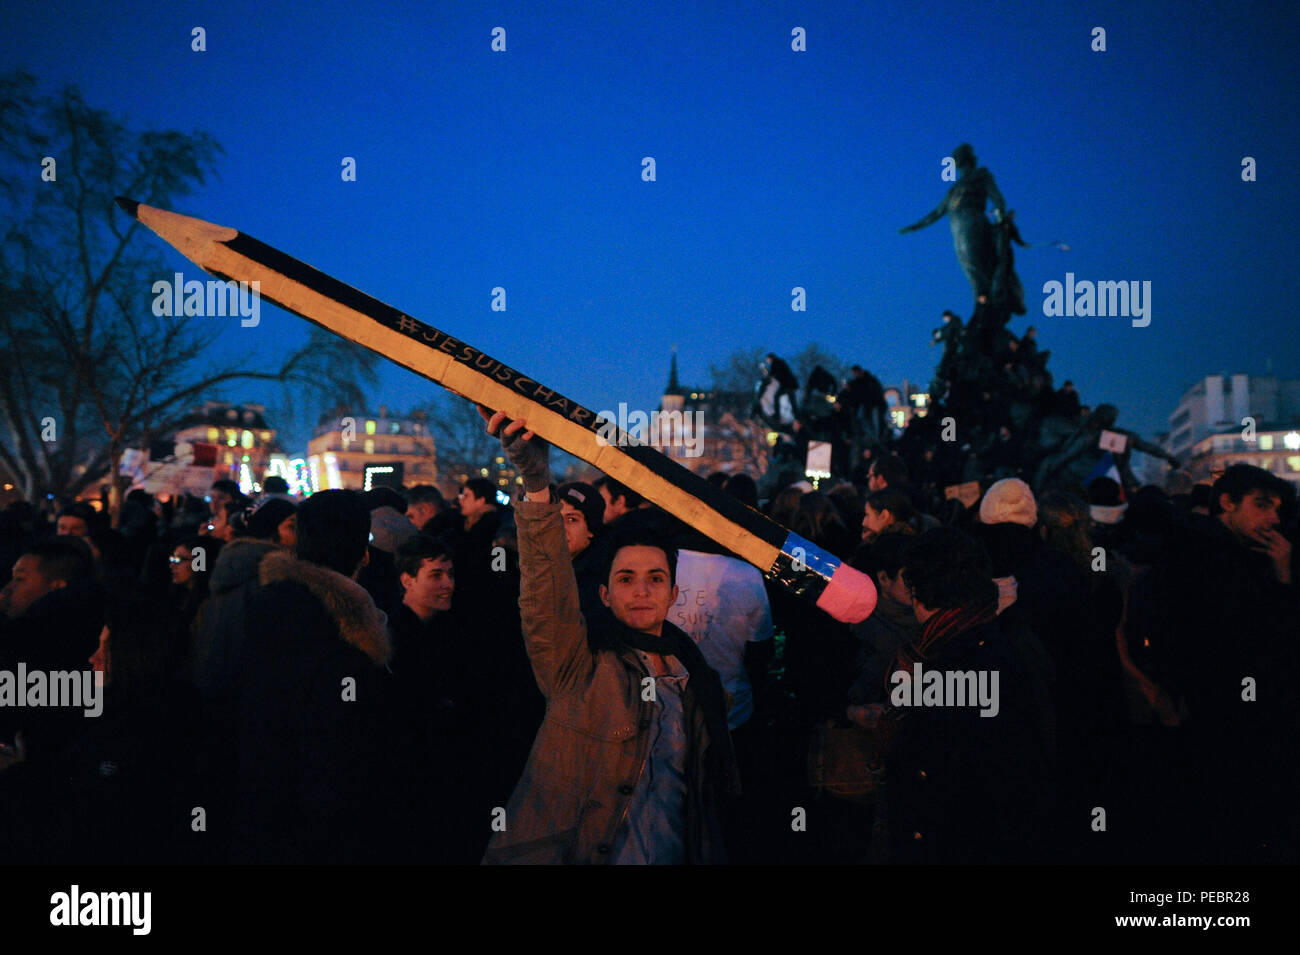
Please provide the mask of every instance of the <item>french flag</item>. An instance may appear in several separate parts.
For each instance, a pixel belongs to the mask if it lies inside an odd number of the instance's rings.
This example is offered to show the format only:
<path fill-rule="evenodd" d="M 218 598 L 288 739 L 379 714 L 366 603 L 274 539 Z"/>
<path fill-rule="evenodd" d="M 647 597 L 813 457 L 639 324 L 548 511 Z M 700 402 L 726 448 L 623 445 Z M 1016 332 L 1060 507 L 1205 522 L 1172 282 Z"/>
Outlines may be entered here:
<path fill-rule="evenodd" d="M 1126 500 L 1122 478 L 1114 461 L 1112 452 L 1106 451 L 1086 477 L 1084 482 L 1085 486 L 1098 477 L 1106 477 L 1115 481 L 1120 486 L 1120 501 Z"/>

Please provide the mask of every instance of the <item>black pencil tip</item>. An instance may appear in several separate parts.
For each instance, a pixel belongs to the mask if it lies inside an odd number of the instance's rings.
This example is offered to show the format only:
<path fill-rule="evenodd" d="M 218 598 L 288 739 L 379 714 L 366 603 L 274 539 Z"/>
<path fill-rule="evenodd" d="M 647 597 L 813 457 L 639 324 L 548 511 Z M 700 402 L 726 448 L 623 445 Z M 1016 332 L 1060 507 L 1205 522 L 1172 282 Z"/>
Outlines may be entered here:
<path fill-rule="evenodd" d="M 138 218 L 137 212 L 139 203 L 126 197 L 118 196 L 115 200 L 119 207 L 134 218 Z"/>

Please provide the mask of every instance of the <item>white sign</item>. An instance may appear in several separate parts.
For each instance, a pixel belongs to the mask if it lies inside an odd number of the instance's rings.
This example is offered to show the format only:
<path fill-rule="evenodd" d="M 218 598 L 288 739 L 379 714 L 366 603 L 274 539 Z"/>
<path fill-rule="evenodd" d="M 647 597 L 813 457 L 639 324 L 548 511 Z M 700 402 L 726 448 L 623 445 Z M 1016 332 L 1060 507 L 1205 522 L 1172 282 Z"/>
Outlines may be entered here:
<path fill-rule="evenodd" d="M 1122 454 L 1125 450 L 1127 446 L 1127 435 L 1107 430 L 1103 430 L 1100 436 L 1099 447 L 1104 450 L 1108 450 L 1116 454 Z"/>
<path fill-rule="evenodd" d="M 810 441 L 808 446 L 805 475 L 811 478 L 831 478 L 831 461 L 832 447 L 830 442 Z"/>

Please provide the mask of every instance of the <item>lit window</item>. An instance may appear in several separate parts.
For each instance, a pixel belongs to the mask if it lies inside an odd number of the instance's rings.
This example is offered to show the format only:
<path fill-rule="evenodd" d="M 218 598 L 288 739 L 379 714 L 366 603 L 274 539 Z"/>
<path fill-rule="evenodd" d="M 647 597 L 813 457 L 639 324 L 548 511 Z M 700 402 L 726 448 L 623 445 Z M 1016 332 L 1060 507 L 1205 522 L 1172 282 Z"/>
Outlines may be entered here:
<path fill-rule="evenodd" d="M 1293 431 L 1285 435 L 1283 439 L 1284 446 L 1289 450 L 1300 450 L 1300 432 Z"/>
<path fill-rule="evenodd" d="M 373 420 L 367 420 L 365 426 L 365 431 L 367 435 L 374 435 L 376 432 L 376 422 Z"/>
<path fill-rule="evenodd" d="M 366 454 L 375 454 L 375 447 L 373 439 L 367 438 L 364 444 L 364 449 Z M 373 431 L 368 432 L 373 434 Z"/>
<path fill-rule="evenodd" d="M 1274 444 L 1272 435 L 1268 434 L 1259 435 L 1259 449 L 1266 451 L 1273 450 Z"/>
<path fill-rule="evenodd" d="M 241 437 L 241 443 L 243 448 L 248 449 L 252 449 L 254 442 L 254 437 L 251 431 L 247 430 L 243 430 Z"/>
<path fill-rule="evenodd" d="M 220 431 L 215 427 L 209 427 L 207 430 L 207 438 L 209 442 L 215 443 L 220 440 Z"/>
<path fill-rule="evenodd" d="M 1289 470 L 1297 472 L 1300 472 L 1300 456 L 1289 456 L 1286 460 Z"/>

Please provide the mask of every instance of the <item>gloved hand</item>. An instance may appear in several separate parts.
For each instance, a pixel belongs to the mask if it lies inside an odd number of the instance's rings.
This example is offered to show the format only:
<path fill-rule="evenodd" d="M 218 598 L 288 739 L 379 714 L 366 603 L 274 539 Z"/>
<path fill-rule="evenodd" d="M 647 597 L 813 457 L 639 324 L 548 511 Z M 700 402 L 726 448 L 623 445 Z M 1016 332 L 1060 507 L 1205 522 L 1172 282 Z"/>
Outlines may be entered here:
<path fill-rule="evenodd" d="M 541 491 L 550 485 L 549 455 L 549 445 L 545 440 L 526 430 L 526 423 L 522 421 L 512 422 L 501 411 L 490 415 L 486 409 L 479 405 L 480 414 L 487 420 L 487 430 L 489 434 L 499 434 L 503 450 L 511 464 L 523 479 L 525 492 Z"/>

